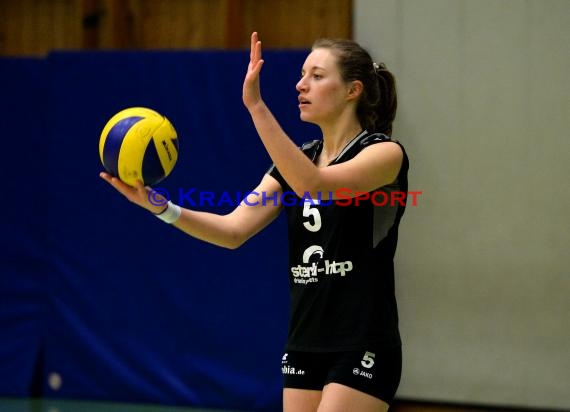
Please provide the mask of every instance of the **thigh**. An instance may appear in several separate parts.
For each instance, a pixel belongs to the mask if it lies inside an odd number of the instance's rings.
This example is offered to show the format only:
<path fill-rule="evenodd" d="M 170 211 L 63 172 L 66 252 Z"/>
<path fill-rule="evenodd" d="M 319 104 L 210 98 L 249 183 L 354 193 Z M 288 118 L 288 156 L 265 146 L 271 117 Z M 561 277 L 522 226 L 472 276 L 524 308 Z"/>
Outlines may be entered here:
<path fill-rule="evenodd" d="M 384 412 L 388 411 L 389 405 L 385 402 L 378 398 L 373 396 L 341 384 L 335 383 L 330 383 L 325 386 L 323 390 L 321 402 L 316 412 L 345 412 L 349 411 L 370 412 Z"/>
<path fill-rule="evenodd" d="M 327 355 L 316 353 L 289 351 L 283 355 L 282 362 L 282 370 L 284 386 L 283 395 L 283 407 L 285 412 L 316 412 L 321 399 L 321 395 L 329 367 L 327 363 Z"/>
<path fill-rule="evenodd" d="M 316 412 L 320 402 L 321 402 L 322 391 L 290 388 L 284 388 L 283 393 L 283 412 Z"/>

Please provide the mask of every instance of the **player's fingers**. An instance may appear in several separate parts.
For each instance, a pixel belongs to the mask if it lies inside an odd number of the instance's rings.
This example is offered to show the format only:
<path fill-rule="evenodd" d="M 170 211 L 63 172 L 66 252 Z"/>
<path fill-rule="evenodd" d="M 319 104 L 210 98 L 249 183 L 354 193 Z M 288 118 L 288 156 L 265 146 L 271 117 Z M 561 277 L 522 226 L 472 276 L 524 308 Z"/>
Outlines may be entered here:
<path fill-rule="evenodd" d="M 255 46 L 257 39 L 257 33 L 255 32 L 253 32 L 251 36 L 250 51 L 250 60 L 253 61 L 254 57 Z"/>
<path fill-rule="evenodd" d="M 257 41 L 256 44 L 256 60 L 260 60 L 262 57 L 262 45 L 261 41 Z"/>
<path fill-rule="evenodd" d="M 134 186 L 137 191 L 137 192 L 142 193 L 140 192 L 145 192 L 145 187 L 142 181 L 138 179 L 135 182 L 135 186 Z"/>
<path fill-rule="evenodd" d="M 258 75 L 261 70 L 262 66 L 264 62 L 264 60 L 259 60 L 256 65 L 254 69 L 254 72 Z"/>
<path fill-rule="evenodd" d="M 111 175 L 105 172 L 100 172 L 99 176 L 104 180 L 110 182 L 111 176 Z"/>
<path fill-rule="evenodd" d="M 107 176 L 103 178 L 110 183 L 113 187 L 123 195 L 127 197 L 132 196 L 133 192 L 134 191 L 132 187 L 123 182 L 119 179 L 118 178 L 113 176 L 107 175 Z"/>
<path fill-rule="evenodd" d="M 99 176 L 111 185 L 116 189 L 119 190 L 123 188 L 120 186 L 125 184 L 115 177 L 105 172 L 101 172 Z"/>

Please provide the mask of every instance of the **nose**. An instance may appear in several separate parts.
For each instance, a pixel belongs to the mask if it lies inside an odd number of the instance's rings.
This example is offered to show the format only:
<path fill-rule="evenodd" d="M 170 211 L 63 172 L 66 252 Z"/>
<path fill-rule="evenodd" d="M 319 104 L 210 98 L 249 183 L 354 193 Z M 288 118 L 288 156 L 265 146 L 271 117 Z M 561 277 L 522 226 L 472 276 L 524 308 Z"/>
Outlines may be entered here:
<path fill-rule="evenodd" d="M 307 90 L 307 85 L 305 81 L 305 76 L 303 76 L 298 82 L 296 85 L 296 89 L 298 92 L 302 92 Z"/>

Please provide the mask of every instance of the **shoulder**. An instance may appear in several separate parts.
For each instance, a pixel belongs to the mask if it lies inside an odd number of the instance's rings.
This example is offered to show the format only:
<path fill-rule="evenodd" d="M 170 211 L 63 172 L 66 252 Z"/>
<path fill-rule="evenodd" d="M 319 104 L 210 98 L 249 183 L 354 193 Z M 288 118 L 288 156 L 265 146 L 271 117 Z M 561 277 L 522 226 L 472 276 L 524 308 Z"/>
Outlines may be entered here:
<path fill-rule="evenodd" d="M 386 145 L 382 145 L 380 150 L 384 151 L 388 151 L 393 153 L 399 155 L 404 158 L 404 162 L 407 158 L 406 151 L 402 143 L 398 140 L 384 134 L 378 133 L 372 133 L 362 138 L 359 143 L 360 150 L 381 143 L 386 143 Z"/>
<path fill-rule="evenodd" d="M 399 146 L 403 149 L 402 144 L 398 140 L 384 134 L 378 133 L 373 133 L 365 136 L 360 140 L 359 144 L 361 148 L 367 147 L 374 144 L 381 143 L 393 143 Z"/>
<path fill-rule="evenodd" d="M 402 145 L 396 140 L 386 135 L 378 133 L 373 133 L 371 134 L 367 134 L 360 137 L 347 149 L 344 157 L 346 160 L 352 158 L 361 153 L 381 153 L 385 152 L 398 154 L 405 157 L 405 151 Z"/>
<path fill-rule="evenodd" d="M 392 164 L 394 168 L 399 170 L 399 174 L 406 174 L 409 168 L 409 161 L 408 156 L 404 147 L 400 141 L 384 134 L 374 133 L 363 137 L 359 143 L 359 153 L 366 158 L 375 160 L 385 164 Z"/>
<path fill-rule="evenodd" d="M 386 142 L 390 142 L 394 141 L 391 137 L 384 134 L 378 133 L 374 133 L 363 136 L 360 141 L 360 145 L 365 147 L 372 144 Z"/>
<path fill-rule="evenodd" d="M 302 144 L 300 148 L 301 148 L 302 151 L 306 153 L 309 152 L 316 150 L 317 150 L 321 142 L 321 140 L 316 139 L 314 140 L 308 141 Z"/>
<path fill-rule="evenodd" d="M 301 145 L 300 149 L 310 160 L 314 162 L 317 156 L 322 148 L 322 140 L 313 140 L 305 142 Z"/>

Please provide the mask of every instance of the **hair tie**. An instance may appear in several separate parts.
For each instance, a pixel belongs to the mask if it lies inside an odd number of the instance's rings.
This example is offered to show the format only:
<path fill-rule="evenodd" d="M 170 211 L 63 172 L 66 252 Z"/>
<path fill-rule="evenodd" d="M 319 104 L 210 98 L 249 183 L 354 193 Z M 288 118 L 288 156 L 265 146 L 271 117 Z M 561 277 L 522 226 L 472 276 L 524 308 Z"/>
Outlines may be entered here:
<path fill-rule="evenodd" d="M 381 67 L 377 64 L 379 63 L 373 62 L 373 67 L 376 73 L 380 68 Z"/>

